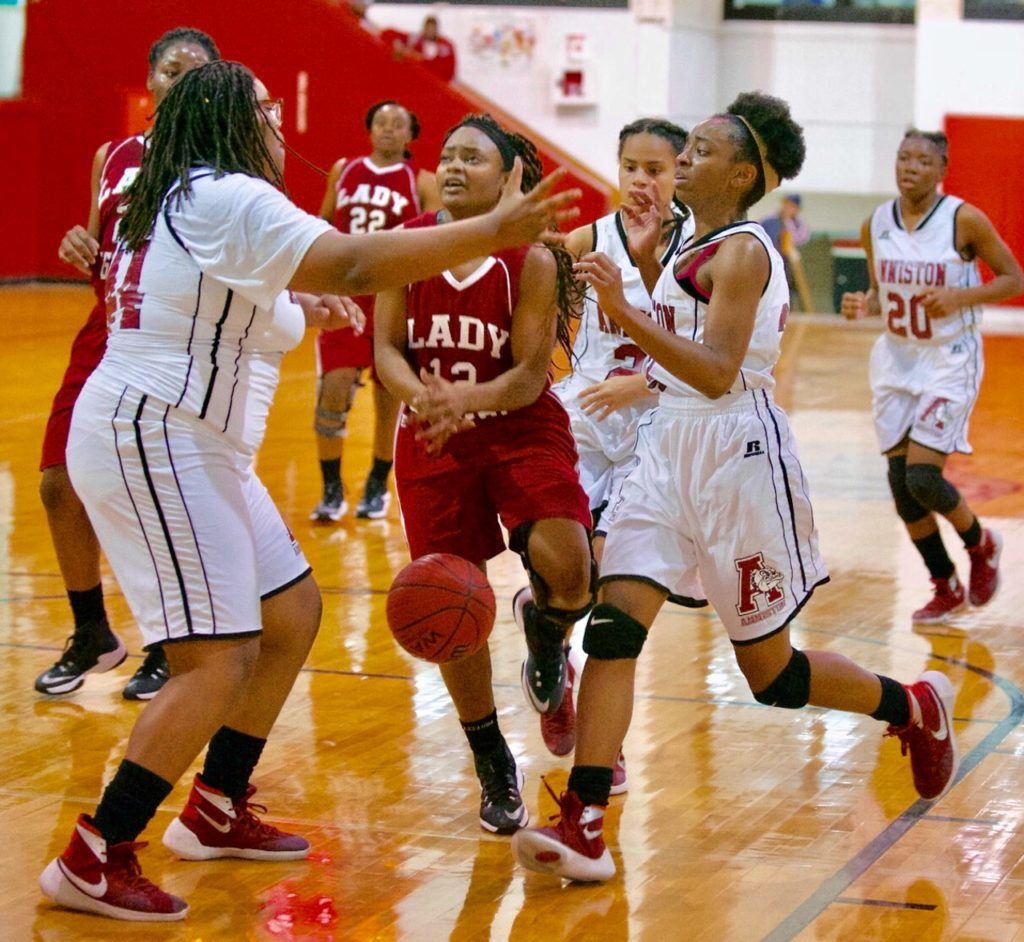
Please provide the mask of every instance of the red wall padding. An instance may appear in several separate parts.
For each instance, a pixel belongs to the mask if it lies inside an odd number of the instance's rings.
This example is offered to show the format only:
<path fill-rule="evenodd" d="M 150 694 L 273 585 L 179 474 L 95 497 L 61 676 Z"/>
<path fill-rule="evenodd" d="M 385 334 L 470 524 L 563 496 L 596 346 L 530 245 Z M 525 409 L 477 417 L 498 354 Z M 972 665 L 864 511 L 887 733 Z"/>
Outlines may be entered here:
<path fill-rule="evenodd" d="M 214 37 L 224 57 L 246 62 L 276 96 L 285 97 L 285 131 L 289 144 L 325 171 L 336 158 L 364 153 L 369 149 L 363 119 L 369 105 L 383 98 L 397 98 L 418 114 L 424 131 L 414 146 L 415 158 L 428 169 L 435 166 L 443 132 L 477 105 L 412 62 L 394 62 L 389 52 L 337 6 L 318 0 L 216 0 L 182 0 L 172 5 L 126 0 L 106 0 L 102 5 L 74 0 L 40 0 L 28 5 L 22 101 L 0 101 L 0 140 L 4 140 L 3 172 L 0 176 L 0 226 L 5 250 L 0 254 L 0 278 L 47 276 L 74 277 L 74 271 L 57 260 L 56 249 L 65 230 L 88 219 L 90 161 L 97 147 L 106 140 L 143 129 L 126 125 L 138 109 L 132 102 L 144 88 L 149 44 L 166 30 L 183 24 L 203 29 Z M 285 173 L 292 198 L 303 208 L 316 213 L 323 194 L 324 179 L 293 158 Z M 571 183 L 584 188 L 583 218 L 591 219 L 607 211 L 610 190 L 580 171 Z M 296 90 L 299 71 L 308 72 L 308 131 L 296 132 Z M 558 162 L 550 148 L 544 155 L 549 169 Z"/>
<path fill-rule="evenodd" d="M 945 191 L 960 197 L 982 210 L 990 219 L 1019 261 L 1024 262 L 1024 207 L 1021 200 L 1024 183 L 1024 119 L 958 115 L 948 115 L 944 123 L 950 146 L 949 165 L 944 184 Z M 1014 305 L 1024 305 L 1024 295 L 1004 302 Z M 991 275 L 986 266 L 982 265 L 987 280 Z"/>

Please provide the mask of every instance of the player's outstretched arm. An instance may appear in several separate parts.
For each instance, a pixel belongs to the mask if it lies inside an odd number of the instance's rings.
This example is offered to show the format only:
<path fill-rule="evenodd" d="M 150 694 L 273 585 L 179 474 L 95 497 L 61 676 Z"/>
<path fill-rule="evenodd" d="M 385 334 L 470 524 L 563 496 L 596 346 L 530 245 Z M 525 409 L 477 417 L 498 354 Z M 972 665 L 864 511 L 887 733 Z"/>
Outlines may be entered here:
<path fill-rule="evenodd" d="M 302 260 L 288 287 L 296 291 L 350 295 L 368 294 L 426 279 L 454 265 L 510 247 L 532 243 L 579 214 L 573 204 L 582 193 L 577 189 L 555 193 L 554 188 L 565 174 L 556 170 L 525 195 L 517 189 L 523 168 L 517 158 L 502 197 L 495 209 L 483 215 L 437 227 L 379 232 L 355 236 L 327 231 L 316 239 Z"/>
<path fill-rule="evenodd" d="M 987 303 L 994 303 L 1024 293 L 1024 276 L 1019 263 L 985 214 L 970 204 L 963 204 L 956 216 L 956 240 L 958 249 L 968 257 L 979 257 L 992 271 L 995 277 L 986 284 L 965 288 L 930 288 L 922 294 L 922 301 L 929 316 L 933 318 L 951 315 L 961 309 Z"/>

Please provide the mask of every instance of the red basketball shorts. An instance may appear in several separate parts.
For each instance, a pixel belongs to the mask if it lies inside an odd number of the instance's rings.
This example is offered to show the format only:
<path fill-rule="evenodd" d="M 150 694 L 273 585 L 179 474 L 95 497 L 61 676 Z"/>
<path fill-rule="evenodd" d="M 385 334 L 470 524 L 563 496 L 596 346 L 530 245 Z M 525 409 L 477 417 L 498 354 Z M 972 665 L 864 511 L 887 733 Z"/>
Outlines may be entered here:
<path fill-rule="evenodd" d="M 404 417 L 397 436 L 395 468 L 397 489 L 412 559 L 431 553 L 452 553 L 478 564 L 499 554 L 506 548 L 501 525 L 511 534 L 521 525 L 544 519 L 565 518 L 578 521 L 589 531 L 592 519 L 588 499 L 579 482 L 575 446 L 568 429 L 546 424 L 531 427 L 517 424 L 514 433 L 471 443 L 468 439 L 438 458 L 426 456 L 414 439 L 415 427 L 405 425 Z M 460 435 L 473 436 L 473 430 Z"/>
<path fill-rule="evenodd" d="M 54 397 L 43 440 L 40 470 L 66 463 L 65 454 L 73 409 L 85 382 L 101 361 L 106 348 L 107 332 L 105 308 L 98 303 L 73 341 L 69 362 L 60 387 Z"/>
<path fill-rule="evenodd" d="M 374 295 L 353 297 L 366 315 L 366 325 L 363 333 L 358 335 L 350 328 L 319 332 L 316 339 L 317 367 L 318 375 L 322 376 L 332 371 L 345 368 L 362 369 L 373 365 L 373 321 Z"/>

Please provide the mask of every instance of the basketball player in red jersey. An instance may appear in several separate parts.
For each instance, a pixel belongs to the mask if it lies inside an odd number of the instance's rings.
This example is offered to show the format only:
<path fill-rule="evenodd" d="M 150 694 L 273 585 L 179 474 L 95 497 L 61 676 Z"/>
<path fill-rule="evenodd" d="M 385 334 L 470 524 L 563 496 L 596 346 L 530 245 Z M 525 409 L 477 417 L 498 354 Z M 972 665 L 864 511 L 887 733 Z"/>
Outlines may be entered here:
<path fill-rule="evenodd" d="M 577 314 L 582 294 L 571 278 L 569 253 L 534 245 L 475 259 L 430 279 L 378 295 L 375 358 L 380 378 L 405 405 L 396 438 L 396 483 L 412 558 L 438 552 L 456 554 L 482 566 L 506 548 L 498 521 L 509 531 L 511 548 L 520 554 L 529 574 L 535 601 L 526 608 L 527 670 L 534 696 L 555 711 L 564 696 L 566 672 L 563 637 L 592 604 L 592 563 L 589 541 L 590 509 L 576 472 L 577 454 L 565 410 L 549 387 L 548 370 L 556 340 L 568 346 L 570 318 Z M 422 216 L 404 228 L 422 228 L 477 216 L 495 206 L 517 158 L 522 162 L 524 189 L 540 179 L 541 167 L 532 143 L 502 128 L 488 115 L 468 116 L 446 136 L 437 172 L 444 210 Z M 440 666 L 472 751 L 481 787 L 480 824 L 487 830 L 508 835 L 527 823 L 528 813 L 520 793 L 522 778 L 498 726 L 487 646 L 475 655 Z"/>
<path fill-rule="evenodd" d="M 418 118 L 397 102 L 389 99 L 373 105 L 364 117 L 373 151 L 366 157 L 338 160 L 331 169 L 319 215 L 342 232 L 356 234 L 390 229 L 440 205 L 433 173 L 413 167 L 408 147 L 419 135 Z M 312 520 L 322 522 L 338 521 L 348 512 L 340 470 L 347 420 L 362 371 L 373 364 L 373 295 L 355 298 L 366 315 L 366 330 L 360 335 L 349 329 L 318 334 L 318 389 L 314 424 L 323 484 L 322 499 L 310 515 Z M 393 460 L 394 432 L 398 403 L 382 384 L 374 382 L 375 424 L 372 465 L 356 513 L 357 518 L 379 519 L 385 516 L 390 498 L 386 484 Z"/>
<path fill-rule="evenodd" d="M 70 692 L 83 685 L 85 674 L 110 670 L 125 660 L 125 646 L 109 626 L 103 599 L 99 543 L 82 504 L 70 484 L 66 468 L 65 452 L 73 407 L 84 384 L 102 358 L 106 346 L 107 332 L 104 281 L 114 248 L 121 195 L 136 176 L 143 154 L 144 138 L 140 135 L 104 143 L 95 154 L 92 170 L 92 199 L 87 226 L 76 225 L 63 236 L 58 257 L 90 277 L 97 300 L 86 322 L 73 342 L 70 361 L 52 406 L 42 448 L 40 493 L 76 626 L 59 660 L 36 678 L 35 690 L 53 696 Z M 221 57 L 215 43 L 206 33 L 191 28 L 176 28 L 165 33 L 150 47 L 147 86 L 157 107 L 170 87 L 190 69 Z M 163 649 L 155 646 L 123 690 L 126 699 L 151 699 L 169 676 Z"/>
<path fill-rule="evenodd" d="M 897 153 L 896 176 L 900 197 L 879 206 L 862 227 L 862 242 L 867 254 L 871 290 L 844 294 L 841 311 L 849 320 L 885 313 L 887 330 L 877 339 L 871 355 L 870 375 L 877 439 L 889 465 L 888 478 L 897 512 L 928 569 L 933 586 L 933 597 L 911 617 L 918 622 L 938 622 L 970 605 L 987 605 L 998 587 L 1001 536 L 983 526 L 957 490 L 942 474 L 946 460 L 952 452 L 971 453 L 966 427 L 979 391 L 983 368 L 982 344 L 978 332 L 981 305 L 1006 299 L 1024 291 L 1022 269 L 987 217 L 975 207 L 938 190 L 946 170 L 948 144 L 944 134 L 911 130 L 906 133 Z M 945 517 L 957 531 L 971 560 L 968 590 L 960 582 L 937 525 L 937 514 Z M 981 284 L 976 259 L 981 258 L 996 275 L 992 282 Z"/>

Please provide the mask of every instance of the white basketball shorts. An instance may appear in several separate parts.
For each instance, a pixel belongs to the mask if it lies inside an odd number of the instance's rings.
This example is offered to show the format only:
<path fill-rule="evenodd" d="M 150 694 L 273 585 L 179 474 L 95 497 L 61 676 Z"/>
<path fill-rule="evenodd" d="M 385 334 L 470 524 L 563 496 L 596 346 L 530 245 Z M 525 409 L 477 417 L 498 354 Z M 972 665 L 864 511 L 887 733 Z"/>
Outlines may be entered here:
<path fill-rule="evenodd" d="M 261 630 L 261 600 L 286 589 L 309 574 L 310 566 L 252 467 L 250 459 L 233 448 L 208 424 L 97 373 L 89 378 L 75 406 L 67 452 L 68 472 L 148 646 L 182 640 L 256 634 Z"/>
<path fill-rule="evenodd" d="M 942 453 L 973 452 L 967 437 L 970 415 L 978 395 L 984 370 L 982 340 L 976 332 L 970 331 L 941 346 L 899 342 L 886 332 L 877 339 L 871 353 L 869 369 L 875 427 L 880 451 L 887 452 L 909 436 L 912 441 Z"/>
<path fill-rule="evenodd" d="M 784 629 L 828 574 L 820 554 L 809 494 L 786 416 L 765 390 L 751 390 L 726 404 L 663 395 L 650 424 L 640 430 L 637 465 L 624 482 L 621 496 L 612 513 L 600 569 L 601 583 L 624 577 L 649 582 L 676 596 L 709 599 L 735 645 L 757 642 Z"/>
<path fill-rule="evenodd" d="M 553 388 L 569 415 L 572 434 L 575 440 L 579 459 L 578 469 L 581 485 L 588 497 L 592 512 L 617 501 L 623 482 L 634 464 L 638 422 L 644 413 L 643 409 L 629 408 L 616 411 L 603 420 L 584 414 L 578 396 L 591 383 L 571 377 Z M 594 534 L 603 535 L 608 528 L 603 515 Z"/>

